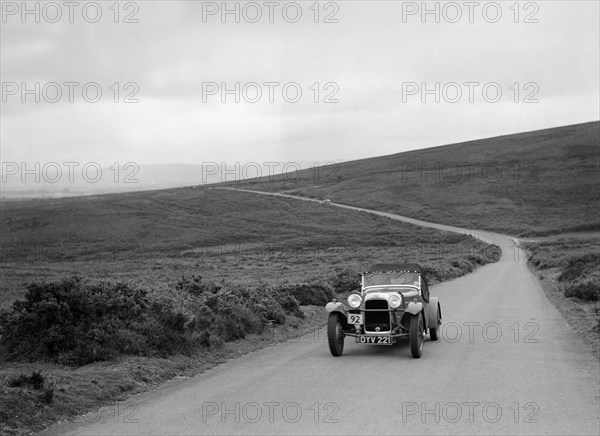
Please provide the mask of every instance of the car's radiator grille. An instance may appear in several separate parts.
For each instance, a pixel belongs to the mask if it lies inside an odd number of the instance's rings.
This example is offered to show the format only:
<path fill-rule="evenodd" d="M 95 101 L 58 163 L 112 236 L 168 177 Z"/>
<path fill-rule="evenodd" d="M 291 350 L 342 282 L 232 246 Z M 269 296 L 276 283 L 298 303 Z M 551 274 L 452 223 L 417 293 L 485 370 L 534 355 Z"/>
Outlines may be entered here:
<path fill-rule="evenodd" d="M 390 312 L 387 312 L 388 305 L 386 300 L 369 300 L 365 302 L 365 331 L 371 332 L 384 331 L 390 331 Z M 386 311 L 380 310 L 372 311 L 368 309 L 385 309 Z"/>

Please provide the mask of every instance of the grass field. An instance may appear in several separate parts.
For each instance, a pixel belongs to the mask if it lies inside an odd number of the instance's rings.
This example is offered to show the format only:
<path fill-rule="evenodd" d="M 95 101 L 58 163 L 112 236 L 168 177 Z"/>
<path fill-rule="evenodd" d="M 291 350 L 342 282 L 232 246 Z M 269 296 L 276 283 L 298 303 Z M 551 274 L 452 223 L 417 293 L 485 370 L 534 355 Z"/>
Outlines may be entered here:
<path fill-rule="evenodd" d="M 321 199 L 328 198 L 335 202 L 396 213 L 428 221 L 479 229 L 493 230 L 517 236 L 552 234 L 572 231 L 597 230 L 599 226 L 600 194 L 599 185 L 600 163 L 600 122 L 583 124 L 479 140 L 343 163 L 276 176 L 225 183 L 225 185 L 249 189 L 283 192 Z"/>
<path fill-rule="evenodd" d="M 2 231 L 0 236 L 2 245 L 0 303 L 5 306 L 24 293 L 24 284 L 32 280 L 47 280 L 74 273 L 97 278 L 132 280 L 141 285 L 172 284 L 183 276 L 195 274 L 214 280 L 226 279 L 233 282 L 249 284 L 263 281 L 271 283 L 298 282 L 327 277 L 344 269 L 360 272 L 375 260 L 414 260 L 429 264 L 449 277 L 458 274 L 449 263 L 453 258 L 466 258 L 483 254 L 486 246 L 465 236 L 439 232 L 401 223 L 385 218 L 289 199 L 275 198 L 236 192 L 188 188 L 130 194 L 69 198 L 57 200 L 32 200 L 2 203 Z"/>
<path fill-rule="evenodd" d="M 95 282 L 121 280 L 133 288 L 148 291 L 152 301 L 168 308 L 175 324 L 179 318 L 187 323 L 195 317 L 194 306 L 203 307 L 205 294 L 191 295 L 177 286 L 201 275 L 203 283 L 214 282 L 228 290 L 237 286 L 251 294 L 267 289 L 276 292 L 305 292 L 319 284 L 332 288 L 333 280 L 345 274 L 357 274 L 375 261 L 419 261 L 425 266 L 434 282 L 463 275 L 479 265 L 494 260 L 485 257 L 489 252 L 489 246 L 466 236 L 439 232 L 364 213 L 349 211 L 314 203 L 229 191 L 187 188 L 140 193 L 46 200 L 34 200 L 2 202 L 2 211 L 0 303 L 7 310 L 15 300 L 25 297 L 27 284 L 36 281 L 41 289 L 50 289 L 53 280 L 79 274 Z M 30 358 L 3 360 L 0 372 L 0 402 L 11 405 L 0 412 L 3 433 L 37 430 L 59 419 L 66 419 L 90 410 L 110 414 L 112 402 L 152 387 L 173 377 L 191 375 L 224 360 L 323 325 L 326 314 L 322 306 L 303 306 L 304 319 L 287 313 L 284 323 L 269 327 L 253 325 L 256 332 L 241 339 L 226 340 L 167 357 L 158 355 L 123 355 L 104 361 L 74 367 L 65 365 L 61 356 L 29 362 Z M 17 341 L 10 356 L 26 355 Z M 13 319 L 22 312 L 13 310 Z M 231 322 L 228 314 L 222 319 Z M 299 300 L 305 295 L 295 293 Z"/>

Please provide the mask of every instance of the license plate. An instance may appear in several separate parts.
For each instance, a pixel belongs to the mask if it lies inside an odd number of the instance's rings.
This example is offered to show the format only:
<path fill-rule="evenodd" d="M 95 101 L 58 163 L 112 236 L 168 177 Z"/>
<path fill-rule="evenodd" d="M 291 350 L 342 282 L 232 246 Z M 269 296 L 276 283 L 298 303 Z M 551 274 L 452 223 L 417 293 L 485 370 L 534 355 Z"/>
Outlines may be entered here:
<path fill-rule="evenodd" d="M 362 314 L 348 314 L 348 324 L 362 324 Z"/>
<path fill-rule="evenodd" d="M 357 338 L 357 342 L 361 343 L 372 344 L 380 344 L 391 345 L 392 343 L 392 338 L 389 336 L 361 336 Z"/>

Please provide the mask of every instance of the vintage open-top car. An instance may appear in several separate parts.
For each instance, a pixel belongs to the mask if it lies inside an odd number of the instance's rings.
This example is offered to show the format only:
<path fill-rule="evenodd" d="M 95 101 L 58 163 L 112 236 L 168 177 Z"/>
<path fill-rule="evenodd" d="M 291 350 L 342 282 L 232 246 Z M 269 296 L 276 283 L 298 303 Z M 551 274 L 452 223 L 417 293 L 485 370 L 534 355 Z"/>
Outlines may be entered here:
<path fill-rule="evenodd" d="M 351 293 L 346 303 L 334 300 L 326 305 L 326 309 L 329 313 L 328 328 L 328 340 L 331 353 L 335 356 L 342 356 L 345 336 L 355 337 L 357 343 L 393 345 L 399 338 L 409 338 L 411 353 L 414 358 L 421 358 L 425 333 L 428 329 L 431 340 L 437 341 L 442 316 L 440 304 L 437 297 L 430 297 L 427 283 L 421 266 L 415 263 L 404 263 L 400 264 L 375 264 L 361 275 L 362 281 L 360 293 Z"/>

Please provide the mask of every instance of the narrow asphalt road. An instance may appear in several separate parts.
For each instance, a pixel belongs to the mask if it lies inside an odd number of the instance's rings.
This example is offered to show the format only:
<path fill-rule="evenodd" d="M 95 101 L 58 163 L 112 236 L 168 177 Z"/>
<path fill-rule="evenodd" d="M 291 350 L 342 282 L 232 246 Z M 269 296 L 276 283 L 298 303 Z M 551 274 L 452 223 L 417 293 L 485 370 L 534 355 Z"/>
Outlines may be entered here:
<path fill-rule="evenodd" d="M 325 329 L 302 335 L 290 341 L 260 350 L 223 364 L 193 378 L 170 383 L 152 392 L 138 395 L 115 407 L 120 414 L 109 413 L 76 423 L 49 428 L 46 434 L 108 435 L 121 434 L 251 434 L 262 435 L 287 434 L 550 434 L 600 434 L 600 363 L 576 332 L 571 329 L 545 296 L 537 280 L 526 267 L 524 255 L 515 239 L 504 235 L 428 223 L 383 212 L 367 211 L 395 219 L 448 231 L 467 233 L 502 247 L 503 255 L 499 262 L 481 267 L 472 274 L 432 287 L 432 295 L 440 297 L 443 319 L 440 341 L 426 340 L 422 359 L 412 359 L 407 341 L 391 346 L 360 345 L 347 338 L 343 357 L 334 358 L 329 354 Z M 360 210 L 364 209 L 332 204 L 337 206 Z"/>

